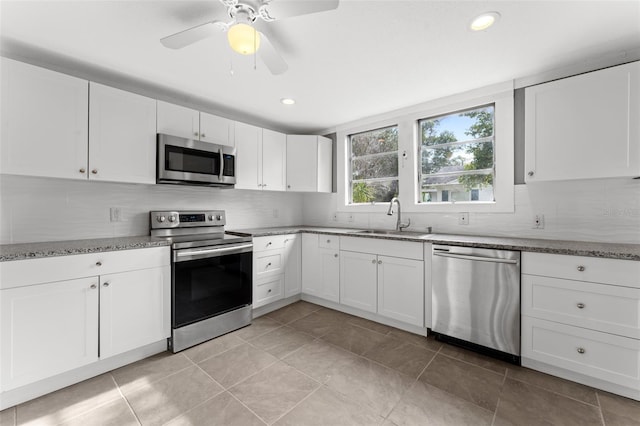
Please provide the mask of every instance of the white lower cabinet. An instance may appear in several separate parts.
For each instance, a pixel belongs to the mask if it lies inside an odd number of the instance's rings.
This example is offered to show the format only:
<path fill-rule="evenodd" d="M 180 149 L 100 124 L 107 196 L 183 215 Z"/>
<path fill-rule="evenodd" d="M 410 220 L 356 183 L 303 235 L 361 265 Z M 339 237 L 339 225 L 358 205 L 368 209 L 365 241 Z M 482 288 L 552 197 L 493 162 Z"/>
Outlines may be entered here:
<path fill-rule="evenodd" d="M 339 237 L 320 234 L 314 234 L 302 233 L 302 292 L 314 296 L 334 302 L 339 302 L 340 298 L 340 280 Z"/>
<path fill-rule="evenodd" d="M 422 245 L 418 243 L 406 242 L 405 249 L 420 260 L 381 255 L 376 252 L 393 252 L 387 250 L 386 243 L 373 240 L 361 240 L 345 237 L 343 247 L 359 248 L 368 252 L 354 252 L 342 250 L 340 253 L 341 269 L 340 303 L 420 327 L 424 326 L 424 263 L 422 259 Z"/>
<path fill-rule="evenodd" d="M 1 266 L 0 295 L 0 383 L 3 392 L 33 383 L 167 338 L 170 334 L 170 256 L 168 247 L 120 251 L 3 262 Z M 118 262 L 124 255 L 129 259 L 121 264 L 122 272 L 118 272 Z M 103 267 L 108 273 L 101 275 L 95 270 Z M 42 281 L 47 276 L 57 281 Z M 83 274 L 84 278 L 73 278 Z"/>
<path fill-rule="evenodd" d="M 522 365 L 640 400 L 640 262 L 621 260 L 522 252 Z"/>
<path fill-rule="evenodd" d="M 253 260 L 253 309 L 258 308 L 286 297 L 293 296 L 300 293 L 300 251 L 299 236 L 294 234 L 280 235 L 253 238 L 254 249 Z"/>
<path fill-rule="evenodd" d="M 0 328 L 1 342 L 1 373 L 3 391 L 15 388 L 98 361 L 98 306 L 99 294 L 97 277 L 84 278 L 8 289 L 0 291 L 1 324 Z"/>

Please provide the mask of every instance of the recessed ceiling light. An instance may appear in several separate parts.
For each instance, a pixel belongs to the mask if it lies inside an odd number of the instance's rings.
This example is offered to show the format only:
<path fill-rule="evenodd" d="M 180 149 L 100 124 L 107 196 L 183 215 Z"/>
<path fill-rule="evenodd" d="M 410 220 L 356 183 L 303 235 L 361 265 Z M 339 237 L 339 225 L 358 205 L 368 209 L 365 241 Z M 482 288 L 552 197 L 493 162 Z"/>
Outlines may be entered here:
<path fill-rule="evenodd" d="M 283 104 L 286 105 L 293 105 L 295 104 L 295 100 L 291 98 L 283 98 L 279 101 Z"/>
<path fill-rule="evenodd" d="M 470 29 L 474 31 L 479 31 L 486 30 L 498 21 L 501 15 L 497 12 L 487 12 L 481 14 L 474 18 L 470 25 Z"/>

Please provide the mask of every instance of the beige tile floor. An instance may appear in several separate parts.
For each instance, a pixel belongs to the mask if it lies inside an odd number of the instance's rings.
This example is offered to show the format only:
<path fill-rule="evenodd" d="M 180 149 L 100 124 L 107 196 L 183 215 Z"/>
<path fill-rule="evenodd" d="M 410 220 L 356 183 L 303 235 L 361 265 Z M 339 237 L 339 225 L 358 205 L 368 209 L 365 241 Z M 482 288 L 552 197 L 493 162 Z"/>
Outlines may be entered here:
<path fill-rule="evenodd" d="M 387 425 L 640 425 L 640 403 L 490 358 L 389 327 L 304 302 L 299 302 L 254 320 L 253 325 L 176 354 L 161 354 L 0 412 L 0 426 L 27 425 L 271 425 Z"/>

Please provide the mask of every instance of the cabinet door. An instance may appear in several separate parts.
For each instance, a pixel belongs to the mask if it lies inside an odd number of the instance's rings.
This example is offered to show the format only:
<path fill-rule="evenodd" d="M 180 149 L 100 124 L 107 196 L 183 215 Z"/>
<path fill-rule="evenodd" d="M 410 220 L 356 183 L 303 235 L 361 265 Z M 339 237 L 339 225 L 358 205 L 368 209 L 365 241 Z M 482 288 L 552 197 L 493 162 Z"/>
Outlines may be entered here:
<path fill-rule="evenodd" d="M 235 189 L 252 189 L 257 190 L 262 189 L 262 183 L 261 179 L 262 173 L 262 146 L 261 142 L 262 136 L 262 129 L 248 124 L 235 122 L 235 141 L 237 161 L 236 182 Z"/>
<path fill-rule="evenodd" d="M 525 92 L 525 168 L 527 182 L 611 177 L 640 176 L 640 61 L 630 64 L 614 67 L 527 88 Z"/>
<path fill-rule="evenodd" d="M 301 292 L 301 237 L 298 235 L 287 235 L 285 241 L 284 257 L 285 261 L 284 276 L 284 298 L 296 295 Z"/>
<path fill-rule="evenodd" d="M 422 327 L 424 320 L 424 262 L 420 261 L 384 256 L 378 256 L 378 314 L 407 323 Z"/>
<path fill-rule="evenodd" d="M 206 113 L 200 112 L 200 141 L 213 143 L 230 146 L 235 146 L 234 137 L 235 125 L 233 121 L 225 118 Z"/>
<path fill-rule="evenodd" d="M 106 358 L 159 341 L 170 336 L 170 267 L 161 267 L 100 276 L 100 359 Z"/>
<path fill-rule="evenodd" d="M 332 192 L 333 170 L 332 162 L 333 164 L 333 142 L 329 138 L 318 136 L 318 151 L 317 174 L 317 191 L 329 193 Z"/>
<path fill-rule="evenodd" d="M 155 183 L 156 165 L 156 101 L 136 94 L 90 82 L 89 142 L 89 158 L 90 178 L 97 180 L 139 183 Z"/>
<path fill-rule="evenodd" d="M 93 277 L 0 290 L 0 316 L 1 366 L 2 388 L 5 391 L 44 379 L 97 361 L 98 357 L 98 277 Z"/>
<path fill-rule="evenodd" d="M 8 59 L 1 58 L 1 84 L 0 165 L 0 173 L 64 178 L 87 179 L 88 132 L 88 81 L 44 69 Z"/>
<path fill-rule="evenodd" d="M 162 101 L 157 101 L 157 133 L 162 133 L 185 138 L 198 140 L 199 136 L 199 111 Z"/>
<path fill-rule="evenodd" d="M 287 135 L 286 171 L 287 175 L 287 191 L 316 192 L 318 187 L 317 177 L 318 155 L 317 136 L 305 135 Z"/>
<path fill-rule="evenodd" d="M 263 128 L 262 143 L 262 190 L 286 191 L 286 135 Z"/>
<path fill-rule="evenodd" d="M 340 302 L 340 262 L 338 250 L 319 248 L 319 253 L 321 280 L 321 288 L 320 297 L 335 302 Z"/>
<path fill-rule="evenodd" d="M 367 311 L 376 313 L 377 308 L 377 256 L 372 254 L 344 251 L 340 251 L 340 303 Z"/>

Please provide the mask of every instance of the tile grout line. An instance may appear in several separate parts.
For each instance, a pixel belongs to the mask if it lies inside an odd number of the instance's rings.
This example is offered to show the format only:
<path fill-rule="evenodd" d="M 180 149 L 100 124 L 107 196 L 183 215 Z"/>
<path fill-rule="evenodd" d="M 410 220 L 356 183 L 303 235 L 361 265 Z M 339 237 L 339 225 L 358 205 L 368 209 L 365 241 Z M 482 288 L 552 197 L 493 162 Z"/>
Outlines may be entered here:
<path fill-rule="evenodd" d="M 597 401 L 600 414 L 601 421 L 603 426 L 606 426 L 606 423 L 604 418 L 604 414 L 601 403 L 600 402 L 599 394 L 596 390 L 595 395 L 596 393 L 596 401 Z"/>
<path fill-rule="evenodd" d="M 139 425 L 143 425 L 140 419 L 135 411 L 124 394 L 123 393 L 119 385 L 111 373 L 109 373 L 109 375 L 114 383 L 118 392 L 121 396 L 121 397 L 125 402 L 130 411 L 134 416 Z"/>
<path fill-rule="evenodd" d="M 238 398 L 232 393 L 227 390 L 224 391 L 230 395 L 230 396 L 244 407 L 255 416 L 262 422 L 266 425 L 270 425 L 256 413 L 242 401 Z"/>
<path fill-rule="evenodd" d="M 520 379 L 512 377 L 508 377 L 509 379 L 531 386 L 562 397 L 593 407 L 600 408 L 596 390 L 594 388 L 594 392 L 596 395 L 596 400 L 598 401 L 598 405 L 595 405 L 566 394 L 561 393 L 545 387 Z M 576 381 L 571 383 L 577 383 Z"/>
<path fill-rule="evenodd" d="M 272 425 L 284 417 L 309 398 L 314 394 L 320 389 L 323 387 L 323 384 L 318 382 L 319 381 L 313 380 L 320 385 L 317 387 L 301 400 L 288 410 L 286 411 L 278 417 L 272 422 L 267 424 Z M 294 368 L 296 371 L 298 370 Z"/>

